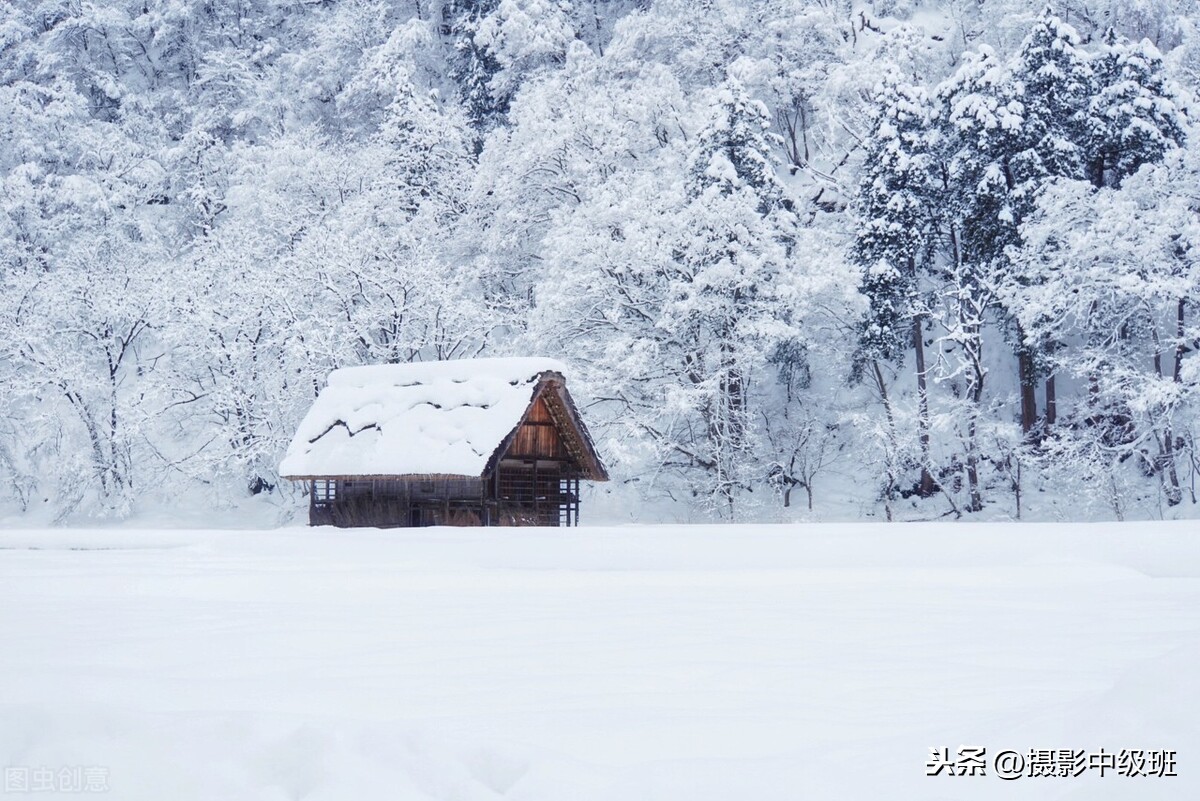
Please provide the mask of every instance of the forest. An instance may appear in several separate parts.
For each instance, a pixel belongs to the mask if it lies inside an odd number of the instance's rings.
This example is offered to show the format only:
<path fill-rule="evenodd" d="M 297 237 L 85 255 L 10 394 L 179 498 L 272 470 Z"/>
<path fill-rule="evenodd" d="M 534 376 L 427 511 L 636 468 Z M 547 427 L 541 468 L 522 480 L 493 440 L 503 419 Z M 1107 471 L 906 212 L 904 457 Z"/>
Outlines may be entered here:
<path fill-rule="evenodd" d="M 256 499 L 301 509 L 303 489 L 278 479 L 278 461 L 328 372 L 348 365 L 533 354 L 560 359 L 625 507 L 701 520 L 850 519 L 1135 519 L 1196 516 L 1200 444 L 1200 165 L 1195 94 L 1200 85 L 1200 6 L 1193 0 L 876 0 L 15 0 L 0 10 L 0 518 L 123 519 L 183 496 L 231 507 Z"/>

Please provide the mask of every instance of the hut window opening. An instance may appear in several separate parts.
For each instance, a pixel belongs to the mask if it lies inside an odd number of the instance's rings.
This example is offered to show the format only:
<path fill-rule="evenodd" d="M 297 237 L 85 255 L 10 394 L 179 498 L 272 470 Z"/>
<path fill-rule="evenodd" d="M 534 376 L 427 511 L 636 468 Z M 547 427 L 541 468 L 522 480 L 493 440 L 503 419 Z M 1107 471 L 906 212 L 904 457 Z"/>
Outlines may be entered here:
<path fill-rule="evenodd" d="M 313 481 L 312 493 L 314 502 L 320 504 L 330 503 L 335 500 L 336 494 L 336 481 L 320 479 Z"/>

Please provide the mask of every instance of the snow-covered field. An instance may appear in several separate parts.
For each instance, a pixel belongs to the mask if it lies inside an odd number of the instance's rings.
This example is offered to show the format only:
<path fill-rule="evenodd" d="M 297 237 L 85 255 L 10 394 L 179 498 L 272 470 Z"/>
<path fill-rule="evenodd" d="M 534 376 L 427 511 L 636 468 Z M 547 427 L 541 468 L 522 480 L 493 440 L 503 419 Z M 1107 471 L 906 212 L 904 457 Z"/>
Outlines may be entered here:
<path fill-rule="evenodd" d="M 0 756 L 10 797 L 24 797 L 16 782 L 50 776 L 63 798 L 81 795 L 65 784 L 76 767 L 104 779 L 111 798 L 159 800 L 402 799 L 569 801 L 769 801 L 775 799 L 1200 798 L 1200 533 L 1194 523 L 1117 525 L 856 525 L 586 528 L 563 530 L 12 531 L 0 533 Z M 1176 750 L 1177 778 L 1132 778 L 1091 770 L 1077 778 L 1021 778 L 924 776 L 931 747 L 989 749 Z"/>

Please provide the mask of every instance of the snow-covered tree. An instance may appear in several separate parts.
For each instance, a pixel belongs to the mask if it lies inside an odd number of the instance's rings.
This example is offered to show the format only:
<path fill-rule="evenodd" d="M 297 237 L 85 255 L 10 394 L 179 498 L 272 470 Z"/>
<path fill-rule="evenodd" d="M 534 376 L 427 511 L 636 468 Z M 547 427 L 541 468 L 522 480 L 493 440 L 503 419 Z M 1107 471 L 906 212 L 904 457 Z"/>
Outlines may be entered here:
<path fill-rule="evenodd" d="M 849 3 L 820 0 L 345 0 L 299 4 L 288 0 L 0 3 L 0 504 L 82 514 L 130 510 L 145 499 L 220 484 L 232 504 L 252 492 L 280 498 L 274 466 L 295 422 L 331 368 L 356 363 L 540 352 L 565 357 L 603 452 L 629 486 L 675 497 L 691 515 L 776 514 L 804 488 L 821 515 L 825 482 L 854 464 L 875 480 L 850 482 L 867 513 L 927 515 L 1042 497 L 1020 489 L 1021 480 L 1065 488 L 1070 464 L 1108 488 L 1103 503 L 1144 514 L 1154 499 L 1176 515 L 1194 462 L 1192 233 L 1190 111 L 1200 69 L 1195 0 L 1062 0 L 1053 12 L 1016 0 Z"/>
<path fill-rule="evenodd" d="M 1070 414 L 1071 430 L 1061 435 L 1058 450 L 1078 452 L 1074 462 L 1105 475 L 1108 487 L 1122 465 L 1132 464 L 1161 479 L 1167 504 L 1181 502 L 1179 449 L 1190 441 L 1179 433 L 1188 430 L 1195 390 L 1189 365 L 1197 328 L 1190 309 L 1200 289 L 1195 252 L 1198 230 L 1195 156 L 1175 149 L 1161 164 L 1144 166 L 1119 188 L 1095 188 L 1085 182 L 1064 182 L 1047 190 L 1037 215 L 1024 227 L 1027 244 L 1021 255 L 1047 277 L 1044 283 L 1025 291 L 1020 310 L 1028 329 L 1072 343 L 1057 358 L 1057 368 L 1074 376 L 1087 390 Z"/>
<path fill-rule="evenodd" d="M 765 365 L 765 357 L 791 339 L 788 285 L 785 276 L 797 221 L 774 169 L 766 106 L 749 96 L 737 80 L 730 80 L 715 94 L 711 119 L 700 132 L 689 155 L 685 190 L 688 200 L 677 219 L 680 236 L 659 324 L 669 327 L 693 347 L 682 356 L 690 385 L 682 388 L 703 423 L 704 436 L 693 446 L 698 464 L 711 473 L 715 491 L 729 503 L 752 483 L 745 470 L 753 458 L 752 382 Z"/>
<path fill-rule="evenodd" d="M 493 97 L 507 98 L 513 95 L 518 85 L 527 80 L 542 67 L 563 65 L 571 42 L 577 38 L 569 15 L 570 5 L 560 0 L 501 0 L 494 10 L 481 20 L 474 38 L 476 43 L 486 49 L 500 68 L 490 80 L 488 87 Z"/>
<path fill-rule="evenodd" d="M 1118 38 L 1111 29 L 1106 35 L 1097 62 L 1096 90 L 1088 109 L 1089 135 L 1086 142 L 1089 154 L 1089 177 L 1096 186 L 1115 187 L 1145 164 L 1159 162 L 1168 151 L 1183 144 L 1186 119 L 1179 91 L 1168 79 L 1161 55 L 1150 41 L 1131 43 Z"/>
<path fill-rule="evenodd" d="M 877 92 L 878 109 L 872 138 L 868 140 L 862 180 L 855 206 L 856 236 L 851 256 L 862 272 L 860 290 L 869 301 L 866 316 L 862 322 L 856 370 L 870 372 L 882 401 L 889 402 L 877 360 L 902 361 L 912 349 L 918 399 L 919 478 L 916 492 L 927 497 L 935 491 L 930 465 L 929 403 L 925 346 L 925 321 L 928 316 L 922 294 L 930 289 L 928 274 L 933 267 L 937 218 L 937 171 L 932 120 L 935 110 L 928 95 L 918 87 L 888 81 Z"/>
<path fill-rule="evenodd" d="M 443 15 L 447 22 L 445 27 L 451 39 L 455 54 L 451 63 L 450 74 L 457 86 L 468 118 L 478 133 L 477 148 L 482 146 L 482 137 L 504 119 L 512 94 L 493 92 L 493 80 L 502 68 L 495 55 L 480 38 L 480 28 L 483 21 L 497 9 L 500 0 L 452 0 L 443 7 Z"/>

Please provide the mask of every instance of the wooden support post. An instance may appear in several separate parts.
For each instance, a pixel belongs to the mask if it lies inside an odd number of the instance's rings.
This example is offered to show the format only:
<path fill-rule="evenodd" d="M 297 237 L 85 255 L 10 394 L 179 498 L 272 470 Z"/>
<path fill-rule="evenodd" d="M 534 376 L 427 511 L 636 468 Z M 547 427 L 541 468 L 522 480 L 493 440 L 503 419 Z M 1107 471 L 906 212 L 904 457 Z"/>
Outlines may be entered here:
<path fill-rule="evenodd" d="M 537 460 L 533 459 L 531 474 L 532 476 L 531 483 L 533 506 L 533 514 L 535 523 L 540 523 L 540 505 L 538 495 L 537 468 Z"/>

